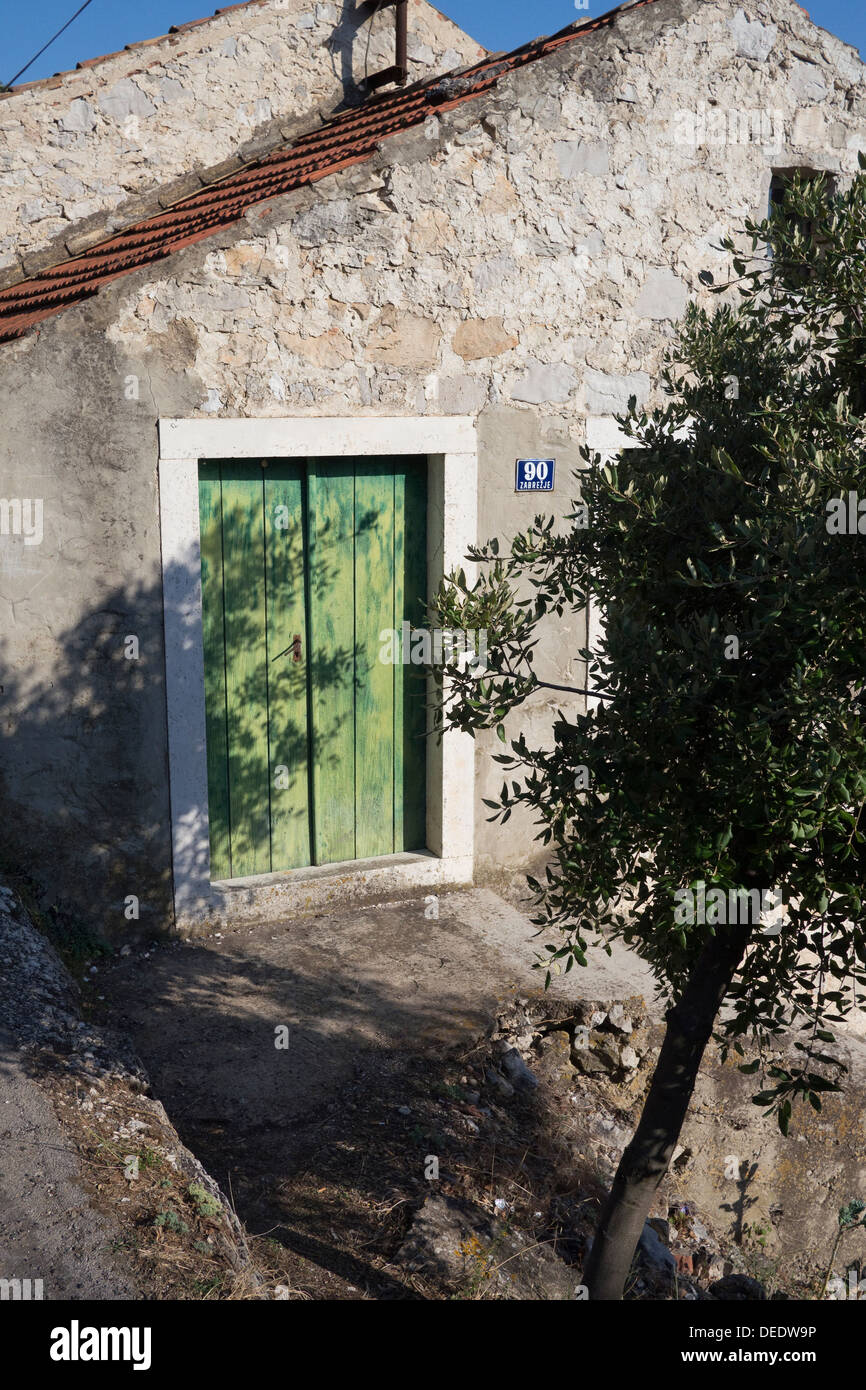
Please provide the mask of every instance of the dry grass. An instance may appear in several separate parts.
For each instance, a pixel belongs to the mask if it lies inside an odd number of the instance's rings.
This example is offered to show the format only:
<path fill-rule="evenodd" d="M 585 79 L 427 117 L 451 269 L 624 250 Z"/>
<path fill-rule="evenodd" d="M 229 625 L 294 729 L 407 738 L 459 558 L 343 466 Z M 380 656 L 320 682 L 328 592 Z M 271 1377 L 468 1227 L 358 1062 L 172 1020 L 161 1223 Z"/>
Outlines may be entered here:
<path fill-rule="evenodd" d="M 212 1301 L 261 1299 L 281 1272 L 274 1261 L 261 1263 L 241 1249 L 228 1214 L 191 1172 L 176 1133 L 158 1104 L 130 1088 L 125 1079 L 88 1077 L 85 1083 L 66 1070 L 62 1059 L 46 1052 L 40 1056 L 39 1080 L 48 1091 L 81 1166 L 82 1179 L 95 1207 L 109 1216 L 117 1231 L 110 1252 L 130 1266 L 144 1298 Z"/>

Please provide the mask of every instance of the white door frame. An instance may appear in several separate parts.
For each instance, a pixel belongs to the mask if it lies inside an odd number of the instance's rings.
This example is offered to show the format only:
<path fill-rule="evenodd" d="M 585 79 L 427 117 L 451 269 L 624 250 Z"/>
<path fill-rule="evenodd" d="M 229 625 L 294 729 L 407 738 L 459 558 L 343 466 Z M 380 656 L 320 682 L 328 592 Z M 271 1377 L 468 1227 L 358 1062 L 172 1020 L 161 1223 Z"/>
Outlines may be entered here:
<path fill-rule="evenodd" d="M 461 565 L 471 579 L 465 553 L 477 538 L 477 435 L 472 417 L 359 417 L 319 418 L 159 419 L 159 481 L 175 924 L 183 930 L 231 911 L 233 918 L 287 910 L 310 901 L 311 885 L 318 883 L 327 901 L 333 896 L 326 883 L 336 877 L 354 893 L 472 882 L 474 850 L 474 743 L 470 735 L 455 730 L 427 740 L 427 853 L 386 856 L 380 859 L 288 871 L 226 885 L 211 884 L 210 869 L 198 484 L 198 461 L 207 459 L 351 456 L 426 455 L 428 459 L 428 598 L 432 598 L 443 574 Z"/>

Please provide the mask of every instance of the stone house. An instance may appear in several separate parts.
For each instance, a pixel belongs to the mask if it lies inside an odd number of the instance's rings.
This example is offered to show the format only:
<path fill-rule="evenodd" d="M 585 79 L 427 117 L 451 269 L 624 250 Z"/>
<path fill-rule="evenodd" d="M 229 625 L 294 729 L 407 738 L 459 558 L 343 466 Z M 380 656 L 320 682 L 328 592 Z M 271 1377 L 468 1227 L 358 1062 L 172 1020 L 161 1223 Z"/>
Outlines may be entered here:
<path fill-rule="evenodd" d="M 638 0 L 506 54 L 488 54 L 423 0 L 408 5 L 408 83 L 374 86 L 394 53 L 393 7 L 250 0 L 165 36 L 0 95 L 0 553 L 3 857 L 112 936 L 309 908 L 341 897 L 421 891 L 513 874 L 533 853 L 531 826 L 491 827 L 483 801 L 499 785 L 488 739 L 423 739 L 423 694 L 410 664 L 381 661 L 380 633 L 420 621 L 421 603 L 475 540 L 507 535 L 540 511 L 569 512 L 583 445 L 604 453 L 622 445 L 614 418 L 631 396 L 654 403 L 659 359 L 687 302 L 706 297 L 699 272 L 728 273 L 719 239 L 766 209 L 773 181 L 801 168 L 851 178 L 866 142 L 864 64 L 790 0 Z M 583 685 L 579 651 L 591 636 L 590 616 L 550 629 L 541 655 L 548 680 Z M 542 496 L 516 487 L 515 460 L 555 460 L 553 487 Z M 520 719 L 543 737 L 553 706 L 541 693 Z"/>

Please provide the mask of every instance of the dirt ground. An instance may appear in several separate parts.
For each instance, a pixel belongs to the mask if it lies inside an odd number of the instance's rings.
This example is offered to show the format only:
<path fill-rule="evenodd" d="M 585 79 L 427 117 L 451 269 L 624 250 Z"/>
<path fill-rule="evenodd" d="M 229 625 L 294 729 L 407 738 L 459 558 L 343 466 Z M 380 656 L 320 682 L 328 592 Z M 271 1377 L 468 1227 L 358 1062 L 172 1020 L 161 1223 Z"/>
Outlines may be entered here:
<path fill-rule="evenodd" d="M 649 971 L 621 945 L 543 988 L 543 972 L 531 970 L 544 944 L 516 902 L 476 889 L 228 931 L 203 939 L 110 951 L 94 942 L 71 953 L 66 934 L 57 942 L 82 990 L 51 948 L 57 926 L 37 930 L 22 909 L 0 904 L 0 1012 L 10 1031 L 0 1038 L 0 1121 L 7 1159 L 0 1177 L 0 1254 L 9 1275 L 46 1277 L 46 1297 L 359 1300 L 573 1298 L 601 1202 L 641 1110 L 664 1028 Z M 846 1092 L 796 1116 L 788 1139 L 751 1102 L 758 1078 L 739 1074 L 740 1058 L 710 1046 L 670 1170 L 658 1191 L 626 1298 L 819 1298 L 831 1254 L 838 1210 L 864 1190 L 863 1128 L 866 1049 L 857 1029 L 838 1044 L 850 1071 Z M 863 1243 L 848 1239 L 836 1274 L 864 1264 Z M 758 1061 L 787 1066 L 788 1038 Z"/>
<path fill-rule="evenodd" d="M 127 1030 L 178 1133 L 229 1195 L 250 1236 L 271 1245 L 292 1297 L 401 1299 L 443 1296 L 393 1262 L 414 1212 L 430 1190 L 424 1163 L 432 1152 L 442 1164 L 437 1191 L 491 1204 L 496 1197 L 537 1227 L 540 1239 L 557 1240 L 555 1202 L 552 1207 L 549 1122 L 527 1098 L 518 1098 L 506 1111 L 478 1099 L 485 1082 L 482 1058 L 485 1032 L 499 1012 L 541 990 L 543 976 L 531 968 L 543 941 L 518 909 L 486 889 L 442 895 L 436 917 L 422 898 L 153 947 L 100 963 L 88 974 L 91 1016 Z M 584 998 L 653 997 L 652 979 L 641 963 L 623 949 L 552 983 L 551 1005 Z"/>

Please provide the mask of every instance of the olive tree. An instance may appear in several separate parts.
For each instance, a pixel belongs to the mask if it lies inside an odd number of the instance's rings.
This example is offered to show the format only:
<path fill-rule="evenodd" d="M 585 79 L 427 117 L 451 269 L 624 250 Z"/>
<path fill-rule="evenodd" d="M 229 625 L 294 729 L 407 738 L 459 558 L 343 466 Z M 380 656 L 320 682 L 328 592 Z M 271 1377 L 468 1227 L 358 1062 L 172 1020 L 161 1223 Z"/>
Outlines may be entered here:
<path fill-rule="evenodd" d="M 842 1084 L 833 1031 L 866 981 L 862 901 L 866 892 L 866 723 L 863 716 L 866 631 L 866 158 L 860 174 L 839 193 L 824 179 L 794 182 L 781 205 L 726 242 L 733 278 L 723 287 L 701 277 L 719 297 L 713 312 L 691 305 L 661 371 L 661 407 L 641 412 L 633 399 L 619 423 L 630 443 L 611 463 L 586 451 L 569 525 L 539 516 L 504 549 L 496 538 L 471 552 L 480 576 L 470 584 L 460 570 L 443 583 L 433 609 L 442 627 L 487 630 L 486 666 L 449 668 L 437 709 L 442 728 L 497 729 L 506 778 L 490 819 L 504 821 L 517 806 L 531 812 L 547 867 L 529 882 L 537 900 L 536 922 L 551 933 L 542 962 L 547 974 L 587 965 L 588 952 L 620 937 L 650 964 L 668 1001 L 665 1035 L 638 1127 L 619 1164 L 583 1275 L 593 1299 L 619 1299 L 656 1190 L 668 1167 L 710 1037 L 745 1058 L 742 1072 L 763 1074 L 755 1101 L 787 1132 L 796 1102 L 821 1108 L 821 1095 Z M 545 747 L 514 731 L 521 704 L 539 688 L 565 689 L 538 676 L 541 626 L 592 601 L 604 621 L 598 645 L 580 653 L 598 707 L 584 714 L 563 700 Z M 793 1035 L 795 1062 L 773 1063 L 781 1034 Z"/>

